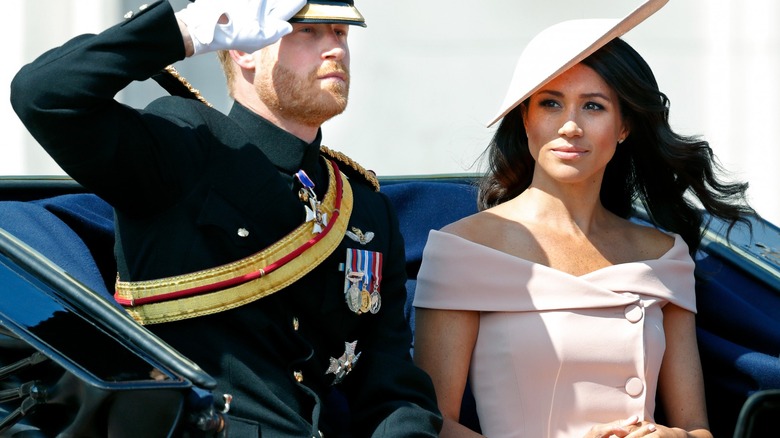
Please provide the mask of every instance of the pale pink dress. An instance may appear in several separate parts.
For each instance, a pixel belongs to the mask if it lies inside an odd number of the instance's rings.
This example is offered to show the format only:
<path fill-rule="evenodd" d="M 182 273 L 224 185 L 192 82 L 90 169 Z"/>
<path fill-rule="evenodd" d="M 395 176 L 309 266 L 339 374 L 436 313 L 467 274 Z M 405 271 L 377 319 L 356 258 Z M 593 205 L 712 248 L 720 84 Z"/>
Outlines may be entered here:
<path fill-rule="evenodd" d="M 432 231 L 425 248 L 414 300 L 415 307 L 480 311 L 479 332 L 471 362 L 470 378 L 483 433 L 490 438 L 509 437 L 543 438 L 582 437 L 594 424 L 610 422 L 635 415 L 652 422 L 658 373 L 665 347 L 662 307 L 669 302 L 695 313 L 694 265 L 684 241 L 676 234 L 674 246 L 659 259 L 610 266 L 578 277 L 495 250 L 448 233 Z"/>

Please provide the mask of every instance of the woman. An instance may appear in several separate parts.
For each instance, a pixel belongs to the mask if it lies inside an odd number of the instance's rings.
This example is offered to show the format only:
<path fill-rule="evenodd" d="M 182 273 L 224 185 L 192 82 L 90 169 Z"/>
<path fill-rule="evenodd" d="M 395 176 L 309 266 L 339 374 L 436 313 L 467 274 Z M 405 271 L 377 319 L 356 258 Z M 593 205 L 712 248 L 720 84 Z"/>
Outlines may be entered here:
<path fill-rule="evenodd" d="M 578 20 L 561 24 L 535 38 L 520 58 L 515 78 L 498 119 L 502 120 L 488 149 L 489 169 L 481 184 L 479 196 L 480 212 L 430 234 L 418 277 L 415 361 L 432 376 L 446 424 L 441 436 L 477 436 L 457 422 L 464 389 L 470 377 L 483 433 L 491 437 L 651 437 L 683 436 L 710 437 L 695 331 L 694 254 L 699 243 L 703 217 L 694 200 L 711 214 L 734 224 L 753 212 L 744 200 L 747 185 L 722 183 L 716 176 L 719 170 L 707 142 L 674 134 L 668 123 L 668 104 L 646 62 L 619 36 L 661 7 L 666 0 L 651 0 L 621 21 Z M 637 199 L 660 230 L 630 220 Z M 654 423 L 656 388 L 668 424 Z"/>

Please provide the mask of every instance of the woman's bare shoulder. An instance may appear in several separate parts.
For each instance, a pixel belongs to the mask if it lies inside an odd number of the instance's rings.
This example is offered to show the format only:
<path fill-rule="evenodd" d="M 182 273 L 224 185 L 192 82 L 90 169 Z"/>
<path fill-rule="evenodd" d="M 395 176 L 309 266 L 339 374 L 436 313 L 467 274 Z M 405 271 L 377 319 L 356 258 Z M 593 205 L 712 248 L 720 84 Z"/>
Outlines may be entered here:
<path fill-rule="evenodd" d="M 641 259 L 655 259 L 659 258 L 669 251 L 675 245 L 675 237 L 656 228 L 646 225 L 629 222 L 627 230 L 628 239 L 634 247 L 639 249 L 643 253 Z"/>
<path fill-rule="evenodd" d="M 481 241 L 480 237 L 496 223 L 496 217 L 488 211 L 481 211 L 467 216 L 447 225 L 440 230 L 468 240 Z"/>

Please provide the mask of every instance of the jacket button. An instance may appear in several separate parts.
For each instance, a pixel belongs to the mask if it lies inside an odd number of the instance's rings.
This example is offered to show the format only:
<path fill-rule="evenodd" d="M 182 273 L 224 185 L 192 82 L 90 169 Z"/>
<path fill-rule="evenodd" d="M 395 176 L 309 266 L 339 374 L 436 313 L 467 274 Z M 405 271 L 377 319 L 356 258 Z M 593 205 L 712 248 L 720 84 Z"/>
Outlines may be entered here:
<path fill-rule="evenodd" d="M 243 228 L 239 228 L 237 231 L 238 236 L 244 238 L 249 236 L 249 231 L 245 228 L 241 227 Z"/>
<path fill-rule="evenodd" d="M 294 331 L 298 331 L 299 329 L 299 320 L 297 317 L 293 317 L 293 319 L 292 323 Z"/>
<path fill-rule="evenodd" d="M 624 312 L 625 316 L 628 321 L 632 323 L 636 323 L 640 321 L 643 317 L 643 311 L 642 307 L 636 304 L 632 304 L 625 307 Z"/>
<path fill-rule="evenodd" d="M 644 389 L 644 384 L 640 378 L 636 377 L 632 377 L 627 380 L 625 385 L 625 389 L 628 394 L 633 397 L 637 397 L 637 396 L 641 395 Z"/>
<path fill-rule="evenodd" d="M 293 375 L 295 379 L 298 383 L 302 383 L 303 381 L 303 373 L 300 371 L 294 371 Z"/>

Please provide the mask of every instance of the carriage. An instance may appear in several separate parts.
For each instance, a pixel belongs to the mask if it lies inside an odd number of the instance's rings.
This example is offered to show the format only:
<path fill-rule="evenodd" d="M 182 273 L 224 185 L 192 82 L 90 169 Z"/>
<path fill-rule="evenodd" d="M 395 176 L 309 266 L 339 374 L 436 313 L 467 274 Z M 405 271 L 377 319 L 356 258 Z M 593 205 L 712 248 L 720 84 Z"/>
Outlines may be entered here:
<path fill-rule="evenodd" d="M 217 436 L 230 402 L 229 395 L 214 392 L 215 382 L 208 374 L 130 318 L 111 298 L 116 269 L 113 259 L 113 211 L 108 204 L 67 177 L 0 177 L 0 437 L 69 436 Z M 780 402 L 780 228 L 755 217 L 752 237 L 746 228 L 736 227 L 728 244 L 724 225 L 715 221 L 709 224 L 697 258 L 698 335 L 711 426 L 715 436 L 756 437 L 767 427 Z M 476 211 L 474 175 L 430 175 L 380 178 L 382 189 L 395 205 L 406 244 L 408 283 L 407 318 L 414 329 L 414 312 L 411 305 L 416 276 L 428 232 Z M 468 398 L 463 403 L 462 420 L 478 431 L 478 419 Z"/>

